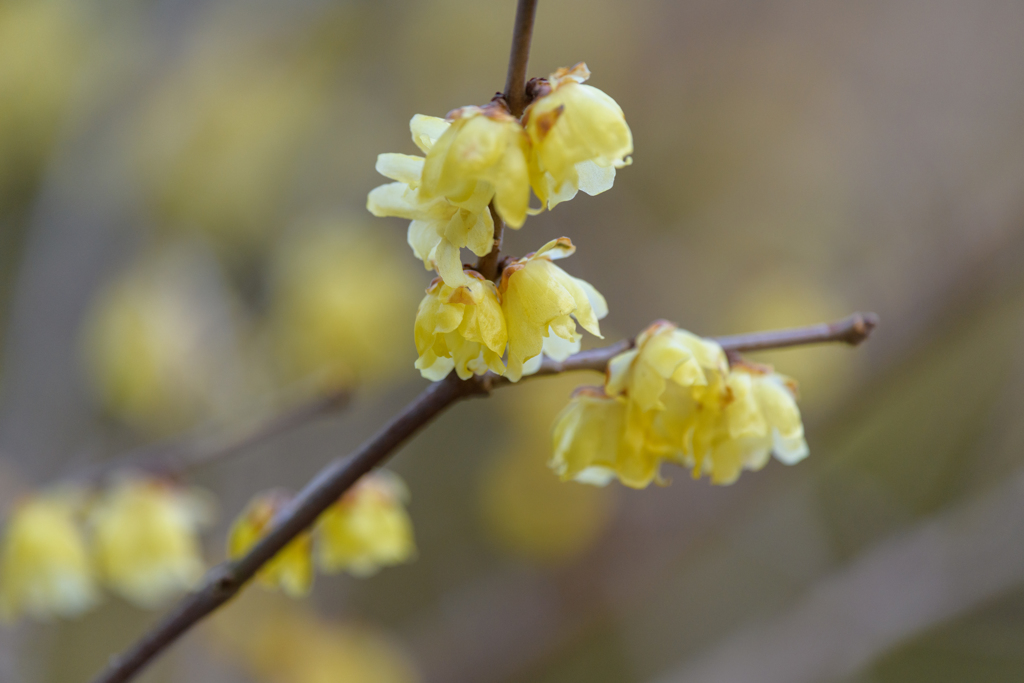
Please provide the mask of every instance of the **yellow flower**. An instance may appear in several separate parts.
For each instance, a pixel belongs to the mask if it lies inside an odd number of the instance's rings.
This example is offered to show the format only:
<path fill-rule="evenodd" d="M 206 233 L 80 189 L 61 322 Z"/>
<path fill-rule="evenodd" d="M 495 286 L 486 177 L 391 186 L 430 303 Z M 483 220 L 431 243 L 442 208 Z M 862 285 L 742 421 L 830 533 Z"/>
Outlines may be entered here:
<path fill-rule="evenodd" d="M 502 357 L 508 337 L 505 320 L 495 286 L 474 271 L 466 271 L 469 285 L 452 288 L 437 278 L 433 281 L 420 305 L 415 322 L 414 336 L 419 357 L 415 364 L 425 378 L 435 381 L 442 379 L 454 368 L 461 379 L 467 379 L 474 374 L 482 375 L 489 369 L 500 375 L 505 373 Z"/>
<path fill-rule="evenodd" d="M 380 186 L 369 192 L 367 209 L 377 217 L 391 216 L 409 219 L 408 241 L 416 256 L 422 260 L 427 269 L 436 269 L 448 285 L 456 287 L 469 283 L 462 271 L 460 249 L 466 247 L 481 257 L 490 252 L 493 238 L 493 222 L 488 206 L 495 191 L 488 183 L 478 183 L 467 196 L 455 199 L 442 196 L 431 196 L 419 191 L 425 162 L 423 157 L 400 154 L 380 154 L 376 166 L 378 172 L 396 182 Z M 417 115 L 409 122 L 414 141 L 425 154 L 429 154 L 441 136 L 449 129 L 449 122 L 439 118 Z"/>
<path fill-rule="evenodd" d="M 665 322 L 657 322 L 637 338 L 637 347 L 610 360 L 604 390 L 584 387 L 560 415 L 555 426 L 554 453 L 550 465 L 561 478 L 603 484 L 616 477 L 627 486 L 642 488 L 659 479 L 659 464 L 668 460 L 691 468 L 695 479 L 706 473 L 714 484 L 732 484 L 743 469 L 756 470 L 764 466 L 772 454 L 783 463 L 794 464 L 808 454 L 792 381 L 763 367 L 737 361 L 731 369 L 720 346 L 712 340 L 702 339 Z"/>
<path fill-rule="evenodd" d="M 279 588 L 292 597 L 303 597 L 311 591 L 313 580 L 312 535 L 305 531 L 291 541 L 260 570 L 258 577 L 263 585 L 273 588 Z M 236 520 L 229 533 L 228 544 L 228 554 L 231 559 L 237 559 L 243 556 L 262 538 L 271 530 L 273 521 L 288 501 L 287 495 L 275 491 L 262 494 L 253 499 L 241 517 Z"/>
<path fill-rule="evenodd" d="M 382 566 L 396 565 L 410 560 L 415 554 L 412 525 L 403 505 L 408 499 L 408 492 L 403 482 L 396 476 L 387 472 L 379 472 L 365 476 L 338 501 L 322 514 L 318 521 L 316 553 L 318 565 L 326 573 L 335 573 L 346 570 L 357 576 L 366 576 L 374 573 Z"/>
<path fill-rule="evenodd" d="M 5 618 L 15 618 L 23 613 L 41 620 L 51 616 L 69 617 L 79 615 L 97 603 L 98 595 L 85 541 L 76 519 L 78 496 L 73 492 L 55 492 L 22 501 L 13 512 L 4 538 L 0 582 L 0 610 Z"/>
<path fill-rule="evenodd" d="M 609 362 L 606 390 L 610 395 L 627 394 L 640 410 L 664 410 L 663 396 L 667 390 L 687 390 L 691 387 L 707 385 L 711 377 L 725 375 L 728 371 L 727 359 L 721 347 L 713 341 L 701 338 L 664 321 L 657 321 L 636 338 L 636 348 L 618 355 Z"/>
<path fill-rule="evenodd" d="M 782 463 L 791 465 L 803 460 L 808 454 L 800 413 L 795 400 L 795 385 L 791 380 L 762 366 L 735 364 L 724 382 L 724 390 L 709 392 L 694 391 L 694 403 L 674 412 L 682 414 L 691 409 L 695 413 L 680 421 L 687 423 L 681 462 L 692 467 L 694 478 L 706 473 L 711 476 L 712 483 L 723 485 L 733 483 L 744 469 L 756 471 L 764 467 L 772 455 Z"/>
<path fill-rule="evenodd" d="M 126 478 L 118 483 L 100 499 L 90 514 L 97 572 L 110 588 L 135 604 L 148 608 L 156 607 L 193 586 L 202 576 L 204 565 L 197 536 L 199 527 L 210 520 L 210 506 L 207 500 L 196 493 L 179 489 L 169 482 L 140 478 Z"/>
<path fill-rule="evenodd" d="M 493 191 L 495 209 L 510 227 L 518 228 L 524 224 L 528 209 L 530 185 L 527 159 L 529 152 L 529 140 L 520 123 L 499 104 L 493 103 L 482 107 L 470 106 L 455 110 L 448 115 L 452 125 L 441 136 L 427 154 L 419 193 L 426 198 L 442 196 L 455 203 L 463 202 L 481 192 L 481 186 Z"/>
<path fill-rule="evenodd" d="M 600 90 L 582 83 L 591 75 L 584 62 L 570 69 L 560 69 L 545 81 L 535 82 L 531 87 L 539 93 L 524 114 L 523 122 L 531 143 L 530 176 L 534 192 L 549 209 L 561 202 L 573 198 L 579 189 L 593 196 L 612 188 L 616 169 L 629 163 L 628 156 L 633 150 L 632 135 L 621 109 L 613 99 Z"/>
<path fill-rule="evenodd" d="M 581 338 L 571 315 L 589 332 L 600 337 L 599 320 L 607 314 L 607 305 L 602 295 L 590 284 L 567 274 L 551 261 L 572 255 L 576 249 L 568 238 L 559 238 L 548 243 L 537 252 L 514 262 L 505 267 L 499 289 L 502 309 L 507 324 L 509 348 L 507 376 L 513 381 L 519 381 L 524 371 L 524 363 L 542 353 L 545 345 L 544 338 L 552 335 L 574 344 Z"/>
<path fill-rule="evenodd" d="M 659 478 L 658 470 L 662 459 L 660 455 L 649 448 L 643 438 L 643 432 L 630 418 L 630 404 L 622 396 L 610 397 L 599 387 L 581 387 L 574 395 L 569 404 L 556 419 L 554 431 L 554 451 L 548 466 L 564 481 L 574 480 L 579 482 L 602 486 L 617 478 L 621 483 L 634 488 L 643 488 Z"/>

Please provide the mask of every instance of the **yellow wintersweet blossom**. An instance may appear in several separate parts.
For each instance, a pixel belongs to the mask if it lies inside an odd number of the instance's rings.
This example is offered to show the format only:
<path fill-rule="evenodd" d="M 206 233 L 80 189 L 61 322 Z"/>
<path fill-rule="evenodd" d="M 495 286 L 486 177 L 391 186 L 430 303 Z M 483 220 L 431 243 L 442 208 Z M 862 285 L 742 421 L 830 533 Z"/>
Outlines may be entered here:
<path fill-rule="evenodd" d="M 376 167 L 378 172 L 396 182 L 380 186 L 369 192 L 366 208 L 374 215 L 380 217 L 391 216 L 409 219 L 408 241 L 416 256 L 422 260 L 427 269 L 436 269 L 448 286 L 457 287 L 469 283 L 462 271 L 460 249 L 466 247 L 479 256 L 485 256 L 492 249 L 493 221 L 487 206 L 494 195 L 494 188 L 487 183 L 477 183 L 469 194 L 457 198 L 431 195 L 420 191 L 426 158 L 410 155 L 389 153 L 379 155 Z M 417 115 L 410 122 L 413 141 L 428 157 L 440 137 L 451 127 L 448 122 L 440 118 Z"/>
<path fill-rule="evenodd" d="M 313 570 L 312 537 L 308 531 L 296 537 L 281 550 L 262 568 L 257 576 L 263 585 L 272 588 L 279 588 L 292 597 L 302 597 L 308 594 L 312 587 L 314 576 Z M 231 559 L 241 558 L 262 538 L 269 532 L 276 516 L 288 502 L 288 495 L 278 491 L 272 491 L 260 495 L 253 499 L 242 515 L 233 524 L 228 536 L 228 554 Z"/>
<path fill-rule="evenodd" d="M 573 317 L 590 333 L 601 338 L 598 321 L 608 314 L 605 298 L 589 283 L 571 276 L 554 264 L 553 260 L 567 257 L 576 251 L 570 240 L 563 237 L 548 243 L 537 252 L 513 262 L 504 268 L 499 289 L 501 304 L 508 330 L 509 347 L 507 376 L 513 381 L 518 381 L 524 373 L 524 363 L 540 355 L 545 349 L 545 337 L 555 336 L 573 344 L 580 340 Z M 557 344 L 549 344 L 547 348 L 553 355 L 564 355 L 571 347 L 556 350 Z"/>
<path fill-rule="evenodd" d="M 202 577 L 204 566 L 198 536 L 199 528 L 210 521 L 211 506 L 207 498 L 198 492 L 180 489 L 170 482 L 152 478 L 128 477 L 117 483 L 99 499 L 88 516 L 92 530 L 93 550 L 98 574 L 110 589 L 141 607 L 154 608 L 192 587 Z"/>
<path fill-rule="evenodd" d="M 573 480 L 579 482 L 602 486 L 617 478 L 622 483 L 633 488 L 644 488 L 654 481 L 660 481 L 658 469 L 662 460 L 661 454 L 651 449 L 644 437 L 644 427 L 630 416 L 631 405 L 623 396 L 609 396 L 599 387 L 581 387 L 574 395 L 569 404 L 556 419 L 554 431 L 554 450 L 548 466 L 564 481 Z"/>
<path fill-rule="evenodd" d="M 629 164 L 628 156 L 633 150 L 632 134 L 619 105 L 603 91 L 583 83 L 591 76 L 587 66 L 582 62 L 570 69 L 561 68 L 545 80 L 533 81 L 530 86 L 537 96 L 523 115 L 523 122 L 531 143 L 529 170 L 532 187 L 542 203 L 550 209 L 559 203 L 573 198 L 579 190 L 595 195 L 610 189 L 614 182 L 616 169 Z"/>
<path fill-rule="evenodd" d="M 97 589 L 84 536 L 77 520 L 80 495 L 76 492 L 63 490 L 37 496 L 21 502 L 12 512 L 3 543 L 3 556 L 0 565 L 0 612 L 7 620 L 25 614 L 38 619 L 44 619 L 52 616 L 67 617 L 77 616 L 98 603 Z"/>
<path fill-rule="evenodd" d="M 500 375 L 506 373 L 502 358 L 508 337 L 505 320 L 495 285 L 474 271 L 466 270 L 469 285 L 452 288 L 438 278 L 433 281 L 420 305 L 415 322 L 414 335 L 419 358 L 414 365 L 425 378 L 435 381 L 442 379 L 454 368 L 460 378 L 467 379 L 474 374 L 482 375 L 489 369 Z"/>
<path fill-rule="evenodd" d="M 322 515 L 317 522 L 316 557 L 319 568 L 328 573 L 347 571 L 357 576 L 370 576 L 383 566 L 391 566 L 409 561 L 416 554 L 412 525 L 404 506 L 408 499 L 408 490 L 398 477 L 388 472 L 378 472 L 365 476 Z"/>
<path fill-rule="evenodd" d="M 694 479 L 707 473 L 714 484 L 732 484 L 744 469 L 756 471 L 764 467 L 772 455 L 782 463 L 790 465 L 803 460 L 809 453 L 799 410 L 795 397 L 796 390 L 794 382 L 767 367 L 748 364 L 734 364 L 725 380 L 717 386 L 694 389 L 691 401 L 685 401 L 665 411 L 663 432 L 683 439 L 683 449 L 674 455 L 673 459 L 693 468 Z"/>
<path fill-rule="evenodd" d="M 706 385 L 717 376 L 724 376 L 728 371 L 727 358 L 720 346 L 713 341 L 701 338 L 664 321 L 658 321 L 637 336 L 635 348 L 614 357 L 609 364 L 605 391 L 614 396 L 628 394 L 629 399 L 642 411 L 665 410 L 664 398 L 666 391 L 688 391 L 691 387 Z"/>
<path fill-rule="evenodd" d="M 560 477 L 602 485 L 615 478 L 627 486 L 641 488 L 660 480 L 659 467 L 665 460 L 690 467 L 695 479 L 707 473 L 715 485 L 734 483 L 743 469 L 760 470 L 772 455 L 787 465 L 802 460 L 808 453 L 792 381 L 764 367 L 736 361 L 731 368 L 723 351 L 715 341 L 700 338 L 661 320 L 643 332 L 636 340 L 636 347 L 610 360 L 604 389 L 583 387 L 556 421 L 551 467 Z"/>
<path fill-rule="evenodd" d="M 510 115 L 503 105 L 496 101 L 482 107 L 469 106 L 454 110 L 448 116 L 451 125 L 440 137 L 427 154 L 422 174 L 421 195 L 426 198 L 442 196 L 455 203 L 465 201 L 481 192 L 481 187 L 489 188 L 493 193 L 495 210 L 511 228 L 520 228 L 525 221 L 528 209 L 530 186 L 528 166 L 529 140 L 518 120 Z"/>

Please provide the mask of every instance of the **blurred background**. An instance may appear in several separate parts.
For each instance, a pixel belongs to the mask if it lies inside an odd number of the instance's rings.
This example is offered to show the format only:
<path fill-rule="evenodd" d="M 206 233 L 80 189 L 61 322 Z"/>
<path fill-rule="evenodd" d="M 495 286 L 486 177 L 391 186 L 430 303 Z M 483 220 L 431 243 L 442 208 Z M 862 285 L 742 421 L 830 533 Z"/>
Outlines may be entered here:
<path fill-rule="evenodd" d="M 759 357 L 799 380 L 812 458 L 791 469 L 775 463 L 722 489 L 675 471 L 672 486 L 641 491 L 560 483 L 546 470 L 550 424 L 574 387 L 600 379 L 578 375 L 534 382 L 453 409 L 391 461 L 410 488 L 419 559 L 368 578 L 320 577 L 312 598 L 297 603 L 254 587 L 153 666 L 145 681 L 462 683 L 939 682 L 1024 680 L 1024 177 L 1024 5 L 1014 0 L 778 0 L 541 0 L 529 75 L 587 61 L 594 85 L 619 101 L 635 134 L 635 159 L 610 192 L 566 203 L 506 237 L 506 250 L 519 255 L 566 234 L 580 249 L 564 266 L 608 296 L 607 340 L 632 335 L 659 317 L 706 336 L 810 323 L 871 309 L 883 323 L 866 347 L 792 350 Z M 378 152 L 414 153 L 408 119 L 488 101 L 504 82 L 515 2 L 454 0 L 0 0 L 0 505 L 135 446 L 232 426 L 287 406 L 326 381 L 359 387 L 351 409 L 188 475 L 217 498 L 220 523 L 205 536 L 210 563 L 222 560 L 226 527 L 255 492 L 276 486 L 297 489 L 329 459 L 345 454 L 425 385 L 412 366 L 414 309 L 430 277 L 405 244 L 406 221 L 371 218 L 364 208 Z M 80 620 L 0 626 L 0 681 L 83 682 L 159 616 L 111 598 Z"/>

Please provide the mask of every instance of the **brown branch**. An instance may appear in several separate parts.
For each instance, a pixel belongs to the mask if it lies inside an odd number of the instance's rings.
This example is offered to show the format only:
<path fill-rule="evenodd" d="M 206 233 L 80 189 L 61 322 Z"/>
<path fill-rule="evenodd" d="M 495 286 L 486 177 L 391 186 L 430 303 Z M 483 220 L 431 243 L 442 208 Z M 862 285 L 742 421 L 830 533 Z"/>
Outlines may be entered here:
<path fill-rule="evenodd" d="M 880 321 L 875 313 L 855 313 L 843 319 L 830 324 L 822 324 L 764 332 L 718 337 L 714 339 L 727 351 L 744 352 L 826 343 L 840 342 L 855 346 L 866 340 Z"/>
<path fill-rule="evenodd" d="M 347 406 L 351 399 L 351 391 L 343 388 L 315 398 L 284 412 L 257 423 L 238 433 L 209 440 L 190 439 L 138 449 L 72 474 L 68 478 L 91 482 L 99 482 L 117 471 L 138 470 L 164 474 L 176 474 L 186 469 L 224 459 L 277 437 L 320 417 L 339 411 Z"/>
<path fill-rule="evenodd" d="M 534 22 L 538 0 L 518 0 L 513 37 L 504 94 L 512 115 L 518 118 L 522 115 L 527 103 L 525 86 L 527 69 Z"/>

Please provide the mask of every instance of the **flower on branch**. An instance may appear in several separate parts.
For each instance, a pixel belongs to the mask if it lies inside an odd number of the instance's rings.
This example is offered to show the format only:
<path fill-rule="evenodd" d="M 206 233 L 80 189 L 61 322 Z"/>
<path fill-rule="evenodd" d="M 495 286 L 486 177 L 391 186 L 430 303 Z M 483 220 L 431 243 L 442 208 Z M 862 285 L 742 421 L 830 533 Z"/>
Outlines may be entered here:
<path fill-rule="evenodd" d="M 211 520 L 212 506 L 209 499 L 198 491 L 180 489 L 171 482 L 152 478 L 125 477 L 95 503 L 89 515 L 97 573 L 110 589 L 143 608 L 155 608 L 192 587 L 202 576 L 205 565 L 201 555 L 198 533 L 200 528 Z"/>
<path fill-rule="evenodd" d="M 633 149 L 632 134 L 619 105 L 603 91 L 583 83 L 590 77 L 590 71 L 582 61 L 571 69 L 560 68 L 547 79 L 535 79 L 529 86 L 538 95 L 524 113 L 523 122 L 531 143 L 530 179 L 534 192 L 548 209 L 573 198 L 580 189 L 591 196 L 611 189 L 617 169 L 629 164 Z"/>
<path fill-rule="evenodd" d="M 480 257 L 491 251 L 494 225 L 488 206 L 495 193 L 488 183 L 477 183 L 467 196 L 456 198 L 429 195 L 420 191 L 425 161 L 424 157 L 399 154 L 380 154 L 375 168 L 379 173 L 396 181 L 376 188 L 369 193 L 367 209 L 377 217 L 392 216 L 409 219 L 408 241 L 415 255 L 422 260 L 427 269 L 435 269 L 449 286 L 456 287 L 469 284 L 462 272 L 460 249 L 466 247 Z M 438 140 L 449 128 L 449 122 L 439 118 L 417 115 L 410 122 L 413 140 L 425 154 L 429 154 Z"/>
<path fill-rule="evenodd" d="M 408 489 L 398 477 L 388 472 L 377 472 L 364 477 L 319 518 L 316 529 L 316 564 L 325 574 L 347 571 L 357 576 L 367 576 L 376 573 L 380 567 L 401 564 L 413 558 L 415 554 L 412 523 L 404 507 L 409 498 Z"/>
<path fill-rule="evenodd" d="M 70 489 L 62 489 L 35 496 L 21 502 L 12 513 L 5 535 L 0 576 L 0 611 L 7 620 L 24 614 L 40 619 L 77 616 L 95 605 L 99 599 L 85 538 L 79 525 L 81 493 Z"/>
<path fill-rule="evenodd" d="M 506 373 L 502 358 L 508 338 L 505 321 L 495 284 L 485 280 L 476 271 L 466 270 L 467 285 L 453 288 L 438 279 L 433 281 L 420 305 L 415 322 L 415 341 L 419 356 L 415 366 L 425 378 L 436 381 L 444 378 L 454 368 L 460 378 L 467 379 L 474 374 L 481 375 L 490 370 L 500 375 Z"/>
<path fill-rule="evenodd" d="M 469 106 L 454 110 L 447 116 L 451 124 L 427 153 L 422 175 L 420 194 L 427 198 L 442 196 L 455 203 L 466 201 L 478 193 L 482 187 L 492 190 L 495 210 L 511 228 L 520 228 L 525 221 L 528 209 L 530 188 L 528 167 L 529 141 L 525 132 L 517 119 L 509 114 L 502 104 L 495 102 L 481 107 Z"/>
<path fill-rule="evenodd" d="M 690 467 L 695 479 L 707 473 L 714 484 L 731 484 L 743 469 L 756 470 L 764 467 L 771 455 L 789 465 L 799 461 L 808 455 L 793 382 L 766 367 L 737 362 L 730 368 L 723 350 L 713 341 L 701 339 L 666 322 L 657 322 L 637 338 L 637 347 L 610 360 L 605 388 L 586 388 L 575 396 L 556 421 L 551 468 L 562 478 L 603 485 L 616 477 L 624 484 L 638 489 L 660 480 L 659 468 L 663 460 Z"/>
<path fill-rule="evenodd" d="M 314 577 L 312 549 L 312 535 L 307 531 L 300 534 L 280 551 L 262 568 L 257 576 L 263 585 L 270 588 L 279 588 L 291 597 L 303 597 L 311 591 Z M 275 519 L 282 511 L 288 502 L 288 495 L 278 491 L 272 491 L 260 495 L 253 499 L 243 513 L 232 526 L 228 540 L 228 554 L 231 559 L 237 559 L 243 556 L 271 530 Z"/>
<path fill-rule="evenodd" d="M 569 344 L 577 344 L 581 336 L 576 328 L 576 322 L 593 335 L 601 337 L 598 321 L 606 316 L 608 311 L 605 298 L 586 281 L 570 276 L 552 261 L 574 254 L 575 248 L 569 239 L 563 237 L 548 243 L 537 252 L 515 261 L 504 268 L 499 289 L 502 309 L 507 324 L 509 345 L 507 376 L 513 381 L 518 381 L 524 373 L 524 363 L 540 355 L 545 349 L 545 337 L 556 337 Z M 559 343 L 548 343 L 547 348 L 551 356 L 567 356 L 566 351 L 572 348 Z"/>

